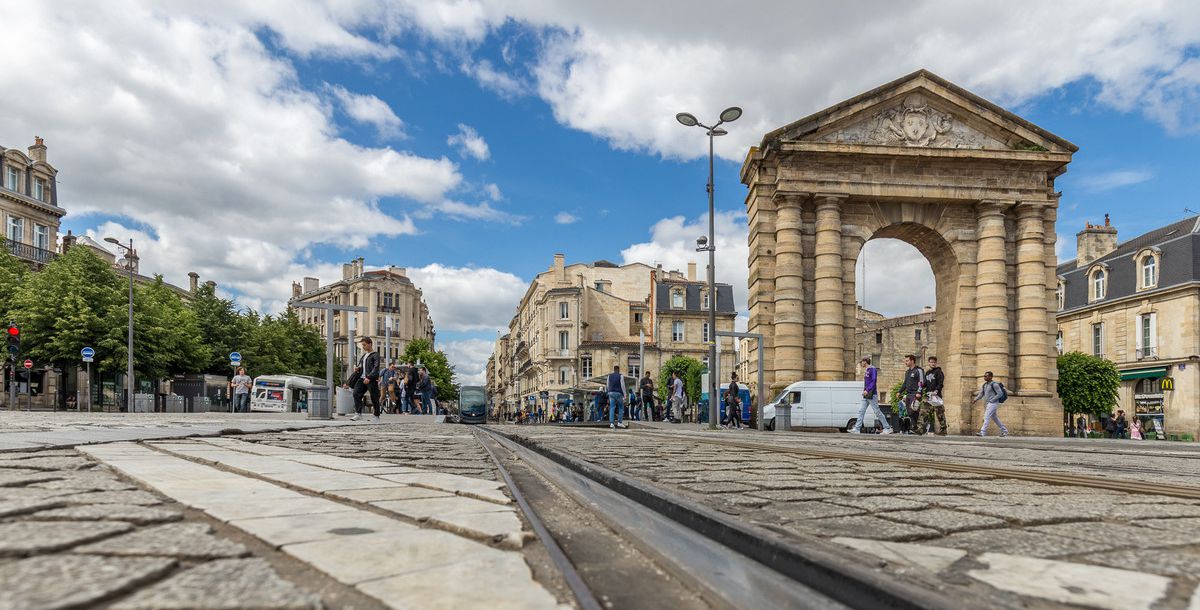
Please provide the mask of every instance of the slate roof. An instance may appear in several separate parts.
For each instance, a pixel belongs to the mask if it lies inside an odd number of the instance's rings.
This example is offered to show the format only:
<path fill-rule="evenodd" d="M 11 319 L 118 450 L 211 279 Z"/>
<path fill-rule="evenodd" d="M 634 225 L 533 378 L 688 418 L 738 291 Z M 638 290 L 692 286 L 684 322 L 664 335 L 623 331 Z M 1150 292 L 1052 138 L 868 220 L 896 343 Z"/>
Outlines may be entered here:
<path fill-rule="evenodd" d="M 668 313 L 673 312 L 684 312 L 699 313 L 708 311 L 702 305 L 701 291 L 706 285 L 698 283 L 661 282 L 657 284 L 656 311 Z M 717 313 L 722 314 L 736 313 L 731 285 L 718 283 L 716 287 L 717 293 Z M 682 285 L 685 289 L 684 309 L 671 308 L 670 295 L 671 289 Z"/>
<path fill-rule="evenodd" d="M 1057 273 L 1065 282 L 1064 306 L 1062 312 L 1087 306 L 1089 289 L 1087 271 L 1095 265 L 1101 263 L 1108 265 L 1108 284 L 1105 298 L 1090 304 L 1105 303 L 1135 294 L 1139 270 L 1133 257 L 1138 251 L 1148 247 L 1156 247 L 1161 250 L 1158 285 L 1154 290 L 1159 290 L 1200 279 L 1200 234 L 1196 231 L 1200 223 L 1200 216 L 1194 216 L 1153 230 L 1119 244 L 1114 251 L 1078 269 L 1074 259 L 1057 265 Z"/>

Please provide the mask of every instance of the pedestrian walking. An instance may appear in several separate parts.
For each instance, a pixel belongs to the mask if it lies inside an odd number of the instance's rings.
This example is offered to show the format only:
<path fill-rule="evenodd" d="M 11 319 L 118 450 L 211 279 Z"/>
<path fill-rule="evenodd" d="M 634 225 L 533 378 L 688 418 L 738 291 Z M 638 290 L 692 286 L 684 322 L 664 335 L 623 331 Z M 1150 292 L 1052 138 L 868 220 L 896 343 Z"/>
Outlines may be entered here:
<path fill-rule="evenodd" d="M 415 367 L 410 366 L 406 375 L 404 383 L 404 389 L 408 408 L 410 413 L 417 414 L 421 414 L 421 408 L 419 395 L 417 389 L 419 381 L 419 373 Z"/>
<path fill-rule="evenodd" d="M 924 403 L 921 407 L 922 418 L 919 427 L 920 433 L 924 433 L 927 429 L 936 430 L 936 434 L 946 436 L 948 427 L 946 421 L 944 401 L 942 394 L 945 376 L 942 370 L 938 365 L 938 360 L 935 355 L 928 358 L 929 369 L 925 371 L 923 392 L 925 399 Z"/>
<path fill-rule="evenodd" d="M 917 358 L 909 353 L 904 359 L 906 370 L 901 392 L 903 402 L 907 415 L 908 423 L 902 422 L 902 426 L 909 425 L 909 430 L 905 433 L 910 433 L 923 434 L 924 430 L 920 429 L 920 401 L 922 397 L 922 389 L 924 381 L 924 372 L 917 364 Z"/>
<path fill-rule="evenodd" d="M 627 392 L 624 376 L 620 373 L 620 369 L 619 365 L 615 365 L 612 372 L 607 378 L 607 391 L 609 403 L 609 421 L 611 429 L 620 428 L 627 428 L 627 425 L 623 423 L 622 418 L 623 399 Z"/>
<path fill-rule="evenodd" d="M 661 419 L 660 415 L 656 413 L 654 395 L 654 383 L 651 377 L 650 371 L 646 371 L 640 382 L 641 401 L 643 404 L 643 408 L 648 416 L 647 419 L 652 421 L 656 419 Z"/>
<path fill-rule="evenodd" d="M 1122 410 L 1117 410 L 1116 427 L 1116 438 L 1123 439 L 1126 437 L 1127 423 L 1125 412 Z"/>
<path fill-rule="evenodd" d="M 671 373 L 671 382 L 670 395 L 666 410 L 666 416 L 665 420 L 672 423 L 680 423 L 673 416 L 672 407 L 682 416 L 685 407 L 684 390 L 684 384 L 680 374 L 677 370 Z"/>
<path fill-rule="evenodd" d="M 431 399 L 433 388 L 432 381 L 425 366 L 418 367 L 419 377 L 417 387 L 417 391 L 420 398 L 422 414 L 434 414 L 431 404 Z"/>
<path fill-rule="evenodd" d="M 1009 433 L 1007 428 L 998 417 L 997 412 L 1000 405 L 1007 400 L 1007 391 L 1002 384 L 993 380 L 993 372 L 989 371 L 984 373 L 984 380 L 980 392 L 972 401 L 972 405 L 979 400 L 985 400 L 985 412 L 981 429 L 977 436 L 985 437 L 989 423 L 994 421 L 1001 430 L 1000 437 L 1006 437 Z"/>
<path fill-rule="evenodd" d="M 382 372 L 380 376 L 380 382 L 385 411 L 393 413 L 397 412 L 394 389 L 396 377 L 398 373 L 395 362 L 391 362 Z"/>
<path fill-rule="evenodd" d="M 1130 428 L 1131 432 L 1131 439 L 1136 440 L 1143 440 L 1144 437 L 1143 432 L 1143 427 L 1142 422 L 1140 418 L 1134 418 L 1132 427 Z"/>
<path fill-rule="evenodd" d="M 1077 430 L 1077 434 L 1079 438 L 1086 438 L 1087 436 L 1086 420 L 1081 414 L 1076 421 Z"/>
<path fill-rule="evenodd" d="M 730 379 L 731 379 L 726 396 L 726 407 L 728 424 L 731 429 L 740 429 L 742 426 L 741 415 L 740 388 L 737 382 L 738 378 L 737 373 L 732 373 Z"/>
<path fill-rule="evenodd" d="M 230 383 L 231 392 L 234 399 L 234 411 L 239 413 L 244 412 L 248 413 L 250 410 L 250 394 L 252 383 L 252 379 L 247 375 L 244 367 L 238 367 Z"/>
<path fill-rule="evenodd" d="M 872 409 L 877 420 L 883 427 L 882 434 L 892 434 L 893 430 L 889 422 L 878 405 L 878 391 L 877 387 L 878 375 L 877 368 L 871 365 L 870 357 L 864 357 L 859 361 L 864 370 L 864 384 L 862 394 L 862 402 L 855 425 L 849 433 L 857 434 L 861 433 L 863 423 L 868 407 Z"/>
<path fill-rule="evenodd" d="M 379 363 L 379 355 L 374 351 L 373 340 L 369 337 L 362 337 L 359 342 L 363 354 L 357 366 L 344 386 L 352 388 L 356 413 L 350 420 L 355 421 L 360 419 L 366 396 L 370 396 L 373 412 L 373 421 L 379 422 L 381 411 L 379 383 L 380 370 Z"/>

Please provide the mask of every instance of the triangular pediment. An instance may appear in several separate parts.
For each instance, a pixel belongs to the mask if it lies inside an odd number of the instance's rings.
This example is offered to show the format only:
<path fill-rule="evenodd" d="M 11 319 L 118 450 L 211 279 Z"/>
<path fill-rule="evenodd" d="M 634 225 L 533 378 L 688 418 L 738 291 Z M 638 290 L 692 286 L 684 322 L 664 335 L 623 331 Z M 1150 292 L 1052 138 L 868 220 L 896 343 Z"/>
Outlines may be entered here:
<path fill-rule="evenodd" d="M 835 105 L 768 134 L 763 143 L 790 141 L 836 143 L 874 146 L 1043 151 L 1072 153 L 1078 149 L 1073 144 L 972 93 L 929 72 L 922 70 Z"/>

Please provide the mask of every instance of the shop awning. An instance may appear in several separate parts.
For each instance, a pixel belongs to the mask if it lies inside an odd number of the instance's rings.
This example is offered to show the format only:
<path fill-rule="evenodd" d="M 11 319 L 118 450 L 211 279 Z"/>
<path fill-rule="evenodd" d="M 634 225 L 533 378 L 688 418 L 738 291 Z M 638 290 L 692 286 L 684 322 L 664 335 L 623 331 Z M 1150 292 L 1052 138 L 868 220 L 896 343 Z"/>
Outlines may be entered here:
<path fill-rule="evenodd" d="M 1120 372 L 1122 381 L 1150 378 L 1159 378 L 1167 376 L 1167 367 L 1160 367 L 1158 368 L 1130 370 Z"/>

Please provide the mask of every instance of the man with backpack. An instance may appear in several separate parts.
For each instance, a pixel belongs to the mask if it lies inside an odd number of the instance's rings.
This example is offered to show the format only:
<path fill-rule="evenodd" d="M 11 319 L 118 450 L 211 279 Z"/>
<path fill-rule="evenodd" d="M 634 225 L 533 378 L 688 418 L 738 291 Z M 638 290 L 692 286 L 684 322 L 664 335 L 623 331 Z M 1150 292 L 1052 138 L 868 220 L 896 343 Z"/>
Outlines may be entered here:
<path fill-rule="evenodd" d="M 987 435 L 987 429 L 990 421 L 994 421 L 1001 430 L 1001 437 L 1008 437 L 1008 429 L 999 419 L 997 413 L 1000 404 L 1007 400 L 1008 394 L 1003 384 L 993 380 L 993 374 L 990 370 L 984 374 L 984 382 L 979 393 L 972 401 L 972 405 L 982 398 L 986 404 L 984 417 L 981 429 L 977 436 L 983 437 Z"/>
<path fill-rule="evenodd" d="M 905 376 L 902 385 L 903 405 L 907 413 L 910 425 L 910 433 L 923 434 L 924 430 L 919 427 L 920 421 L 920 407 L 925 375 L 923 370 L 917 364 L 916 356 L 910 354 L 906 356 L 904 360 L 906 368 Z"/>
<path fill-rule="evenodd" d="M 922 433 L 927 429 L 935 430 L 937 435 L 947 435 L 947 429 L 944 402 L 942 395 L 945 376 L 942 370 L 938 365 L 938 360 L 936 356 L 930 356 L 928 360 L 930 367 L 925 373 L 924 386 L 925 400 L 926 404 L 921 407 L 922 417 L 918 428 Z"/>
<path fill-rule="evenodd" d="M 872 409 L 879 424 L 883 426 L 882 434 L 892 434 L 893 430 L 888 419 L 882 412 L 878 404 L 877 377 L 877 368 L 872 366 L 870 357 L 864 357 L 860 361 L 864 371 L 864 385 L 862 393 L 862 402 L 855 425 L 848 432 L 854 434 L 861 433 L 864 420 L 868 407 Z"/>

